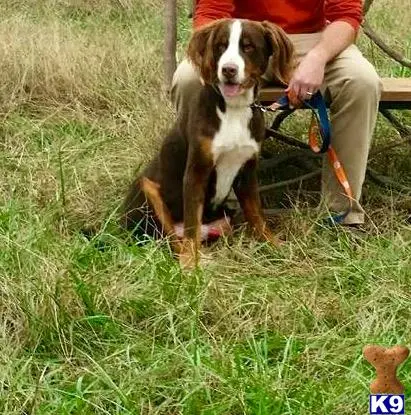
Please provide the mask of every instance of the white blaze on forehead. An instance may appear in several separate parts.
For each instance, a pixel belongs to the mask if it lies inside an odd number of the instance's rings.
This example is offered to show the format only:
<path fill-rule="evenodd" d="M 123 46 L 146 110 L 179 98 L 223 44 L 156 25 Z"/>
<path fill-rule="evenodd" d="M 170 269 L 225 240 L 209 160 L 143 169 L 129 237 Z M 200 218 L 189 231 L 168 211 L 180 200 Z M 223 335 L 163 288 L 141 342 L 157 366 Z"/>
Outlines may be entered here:
<path fill-rule="evenodd" d="M 230 27 L 230 34 L 228 47 L 222 55 L 219 60 L 218 65 L 218 77 L 221 82 L 225 81 L 222 74 L 222 69 L 224 65 L 229 64 L 235 64 L 238 68 L 238 79 L 236 80 L 239 84 L 245 80 L 245 63 L 240 53 L 240 41 L 242 33 L 242 24 L 240 20 L 234 20 Z"/>

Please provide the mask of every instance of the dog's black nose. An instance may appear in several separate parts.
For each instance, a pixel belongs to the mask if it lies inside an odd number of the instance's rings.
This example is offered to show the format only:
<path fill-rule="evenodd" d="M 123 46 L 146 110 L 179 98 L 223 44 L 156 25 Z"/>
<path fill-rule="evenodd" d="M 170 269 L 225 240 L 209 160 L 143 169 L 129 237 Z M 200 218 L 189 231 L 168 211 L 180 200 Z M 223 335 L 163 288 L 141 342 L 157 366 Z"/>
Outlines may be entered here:
<path fill-rule="evenodd" d="M 237 76 L 238 70 L 238 66 L 234 64 L 225 64 L 222 69 L 222 73 L 227 79 L 231 79 Z"/>

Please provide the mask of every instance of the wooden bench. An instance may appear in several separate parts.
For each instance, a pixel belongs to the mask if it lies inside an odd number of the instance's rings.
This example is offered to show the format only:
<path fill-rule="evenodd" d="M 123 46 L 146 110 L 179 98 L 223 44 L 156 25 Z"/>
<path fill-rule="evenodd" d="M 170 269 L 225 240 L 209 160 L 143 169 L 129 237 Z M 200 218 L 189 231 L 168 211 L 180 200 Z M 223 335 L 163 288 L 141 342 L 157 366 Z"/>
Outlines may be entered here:
<path fill-rule="evenodd" d="M 382 78 L 383 88 L 380 101 L 380 109 L 411 109 L 411 78 Z M 276 87 L 269 87 L 261 90 L 260 95 L 260 100 L 266 104 L 274 102 L 280 98 L 284 93 L 282 88 Z"/>

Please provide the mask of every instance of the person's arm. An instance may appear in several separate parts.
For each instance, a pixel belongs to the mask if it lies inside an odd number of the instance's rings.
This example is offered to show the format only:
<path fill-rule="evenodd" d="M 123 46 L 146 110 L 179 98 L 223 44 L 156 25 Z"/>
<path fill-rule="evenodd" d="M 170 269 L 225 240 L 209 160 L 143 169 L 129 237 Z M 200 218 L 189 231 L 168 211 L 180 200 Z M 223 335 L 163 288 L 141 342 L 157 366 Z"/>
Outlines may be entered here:
<path fill-rule="evenodd" d="M 325 29 L 318 44 L 305 56 L 296 70 L 291 80 L 287 91 L 292 91 L 293 95 L 301 99 L 305 99 L 309 98 L 309 94 L 315 93 L 322 85 L 324 78 L 325 65 L 354 42 L 358 28 L 362 19 L 362 11 L 361 0 L 330 0 L 325 2 L 325 10 L 326 16 L 330 23 Z"/>
<path fill-rule="evenodd" d="M 197 0 L 194 15 L 194 27 L 197 28 L 213 21 L 224 18 L 231 18 L 234 11 L 234 0 Z"/>

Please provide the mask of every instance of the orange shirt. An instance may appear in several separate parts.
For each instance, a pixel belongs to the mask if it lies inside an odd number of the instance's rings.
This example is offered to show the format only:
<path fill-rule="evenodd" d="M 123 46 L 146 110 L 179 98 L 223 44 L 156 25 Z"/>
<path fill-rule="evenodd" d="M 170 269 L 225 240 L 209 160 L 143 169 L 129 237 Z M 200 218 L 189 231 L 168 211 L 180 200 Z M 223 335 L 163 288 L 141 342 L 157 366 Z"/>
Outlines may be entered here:
<path fill-rule="evenodd" d="M 196 28 L 208 22 L 222 18 L 242 18 L 260 21 L 267 20 L 280 26 L 289 34 L 300 33 L 312 33 L 322 31 L 327 22 L 340 21 L 344 21 L 352 25 L 356 31 L 362 20 L 362 0 L 197 0 L 197 4 L 194 19 L 194 25 Z"/>

